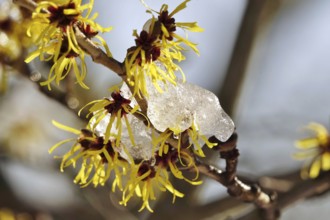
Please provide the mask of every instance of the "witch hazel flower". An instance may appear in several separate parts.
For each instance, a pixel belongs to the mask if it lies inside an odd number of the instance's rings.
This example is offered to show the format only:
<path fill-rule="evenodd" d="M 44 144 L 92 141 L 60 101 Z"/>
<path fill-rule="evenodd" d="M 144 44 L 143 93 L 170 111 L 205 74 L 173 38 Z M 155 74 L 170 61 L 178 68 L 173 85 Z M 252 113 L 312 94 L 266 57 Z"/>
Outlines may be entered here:
<path fill-rule="evenodd" d="M 54 1 L 39 1 L 35 10 L 32 15 L 32 21 L 27 33 L 34 41 L 37 48 L 36 50 L 29 54 L 25 61 L 28 63 L 38 57 L 42 61 L 52 61 L 53 65 L 48 76 L 48 80 L 42 83 L 41 85 L 48 86 L 48 89 L 51 89 L 51 84 L 54 80 L 58 84 L 73 70 L 78 84 L 83 88 L 88 89 L 88 86 L 84 82 L 87 72 L 85 61 L 84 61 L 86 53 L 84 51 L 79 45 L 76 39 L 75 33 L 77 29 L 84 34 L 88 39 L 97 38 L 100 42 L 93 41 L 96 45 L 104 47 L 108 55 L 111 56 L 110 50 L 103 38 L 98 35 L 99 32 L 108 32 L 113 28 L 104 28 L 102 27 L 94 21 L 98 14 L 90 15 L 93 7 L 94 1 L 90 0 L 89 3 L 83 4 L 81 0 L 56 0 Z"/>
<path fill-rule="evenodd" d="M 301 160 L 306 160 L 305 164 L 301 170 L 301 177 L 305 179 L 309 178 L 313 179 L 318 177 L 322 173 L 320 172 L 325 172 L 330 170 L 330 136 L 328 131 L 326 127 L 321 124 L 317 123 L 310 123 L 306 128 L 311 131 L 314 135 L 310 137 L 295 141 L 296 147 L 301 150 L 301 151 L 294 154 L 294 158 Z"/>
<path fill-rule="evenodd" d="M 111 190 L 115 191 L 116 188 L 122 189 L 122 176 L 127 174 L 129 162 L 120 156 L 121 147 L 115 147 L 114 140 L 113 138 L 111 141 L 105 142 L 103 137 L 99 136 L 89 128 L 78 130 L 54 121 L 53 124 L 57 127 L 63 130 L 77 135 L 77 137 L 64 140 L 54 145 L 49 151 L 50 154 L 58 148 L 68 143 L 73 142 L 70 149 L 62 157 L 54 157 L 61 159 L 60 170 L 63 172 L 65 168 L 71 166 L 75 168 L 78 162 L 80 166 L 79 171 L 74 180 L 75 183 L 79 184 L 83 187 L 93 184 L 94 186 L 103 185 L 107 182 L 110 177 L 111 173 L 115 173 Z"/>
<path fill-rule="evenodd" d="M 196 22 L 184 22 L 180 23 L 175 22 L 174 15 L 185 8 L 188 1 L 184 1 L 170 13 L 168 11 L 168 7 L 165 3 L 161 8 L 159 12 L 149 9 L 150 13 L 156 13 L 157 16 L 153 16 L 145 25 L 139 35 L 135 29 L 133 35 L 135 38 L 135 46 L 128 49 L 125 61 L 125 67 L 127 75 L 127 81 L 134 90 L 133 95 L 148 96 L 148 92 L 145 81 L 150 80 L 154 86 L 160 93 L 164 91 L 159 84 L 167 82 L 170 84 L 176 85 L 177 78 L 176 74 L 177 72 L 181 73 L 182 79 L 185 80 L 185 76 L 183 72 L 176 62 L 180 62 L 185 59 L 182 53 L 185 49 L 183 45 L 189 46 L 195 53 L 199 54 L 196 44 L 189 41 L 186 37 L 182 37 L 176 33 L 177 28 L 181 28 L 188 31 L 200 32 L 204 30 L 198 26 Z"/>
<path fill-rule="evenodd" d="M 116 139 L 116 146 L 120 145 L 121 137 L 123 129 L 123 124 L 125 124 L 124 129 L 128 131 L 129 137 L 132 144 L 135 145 L 133 133 L 130 124 L 129 120 L 128 115 L 136 113 L 140 106 L 136 105 L 132 106 L 131 104 L 131 100 L 125 97 L 119 90 L 116 90 L 111 93 L 111 98 L 105 98 L 100 100 L 96 100 L 89 103 L 82 108 L 79 113 L 88 106 L 92 106 L 88 109 L 89 112 L 86 117 L 92 115 L 89 121 L 89 125 L 95 130 L 99 124 L 105 125 L 105 130 L 99 133 L 104 137 L 104 141 L 108 142 L 111 137 Z"/>

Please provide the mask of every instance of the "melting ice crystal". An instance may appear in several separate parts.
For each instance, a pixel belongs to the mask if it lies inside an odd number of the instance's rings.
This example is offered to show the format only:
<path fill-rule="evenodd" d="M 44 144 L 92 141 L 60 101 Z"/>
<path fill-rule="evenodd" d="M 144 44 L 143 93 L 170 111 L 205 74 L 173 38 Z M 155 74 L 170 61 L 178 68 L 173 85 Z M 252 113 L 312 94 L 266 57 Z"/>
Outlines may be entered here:
<path fill-rule="evenodd" d="M 226 141 L 232 134 L 235 127 L 233 122 L 229 116 L 224 111 L 221 107 L 217 96 L 208 90 L 192 84 L 178 82 L 176 86 L 169 84 L 164 88 L 165 92 L 159 93 L 153 86 L 149 86 L 148 110 L 147 114 L 151 122 L 156 129 L 160 131 L 164 131 L 168 128 L 178 128 L 183 131 L 191 127 L 192 123 L 196 124 L 200 133 L 208 137 L 213 135 L 222 142 Z"/>

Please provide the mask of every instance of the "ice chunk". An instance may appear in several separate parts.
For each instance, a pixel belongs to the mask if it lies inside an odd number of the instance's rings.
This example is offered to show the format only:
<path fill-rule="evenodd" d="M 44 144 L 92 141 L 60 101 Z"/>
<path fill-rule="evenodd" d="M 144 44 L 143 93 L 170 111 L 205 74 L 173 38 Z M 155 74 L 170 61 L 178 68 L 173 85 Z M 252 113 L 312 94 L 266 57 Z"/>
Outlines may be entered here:
<path fill-rule="evenodd" d="M 131 115 L 127 115 L 128 120 L 133 134 L 134 140 L 134 145 L 130 138 L 126 124 L 124 119 L 122 119 L 121 147 L 116 148 L 117 152 L 125 159 L 129 160 L 127 153 L 135 159 L 140 160 L 148 160 L 152 158 L 152 150 L 153 150 L 151 137 L 151 133 L 150 128 L 146 127 L 142 121 Z M 110 119 L 110 113 L 101 120 L 95 128 L 94 132 L 99 136 L 105 136 L 106 129 Z M 116 123 L 116 119 L 111 129 L 111 133 L 115 133 L 119 131 L 115 128 Z"/>
<path fill-rule="evenodd" d="M 129 122 L 134 138 L 134 146 L 132 143 L 129 137 L 128 130 L 126 129 L 126 125 L 123 124 L 122 141 L 123 146 L 128 150 L 128 152 L 134 159 L 147 160 L 151 159 L 153 156 L 152 151 L 153 149 L 151 137 L 151 131 L 142 121 L 131 115 L 127 115 Z"/>
<path fill-rule="evenodd" d="M 149 81 L 148 86 L 149 97 L 147 98 L 148 102 L 148 108 L 147 115 L 155 128 L 160 131 L 164 131 L 168 128 L 179 128 L 182 132 L 192 126 L 193 121 L 197 125 L 201 134 L 208 136 L 214 135 L 221 141 L 225 141 L 233 134 L 235 126 L 233 122 L 229 116 L 224 112 L 216 95 L 205 89 L 195 85 L 187 83 L 178 82 L 176 86 L 169 84 L 163 86 L 165 92 L 159 93 Z"/>
<path fill-rule="evenodd" d="M 203 134 L 209 136 L 215 135 L 216 138 L 223 142 L 227 140 L 232 134 L 234 132 L 235 126 L 232 120 L 225 112 L 222 108 L 219 101 L 218 97 L 213 93 L 203 88 L 190 84 L 186 83 L 185 85 L 187 91 L 190 91 L 191 97 L 191 105 L 195 107 L 195 121 L 199 128 L 202 135 Z"/>

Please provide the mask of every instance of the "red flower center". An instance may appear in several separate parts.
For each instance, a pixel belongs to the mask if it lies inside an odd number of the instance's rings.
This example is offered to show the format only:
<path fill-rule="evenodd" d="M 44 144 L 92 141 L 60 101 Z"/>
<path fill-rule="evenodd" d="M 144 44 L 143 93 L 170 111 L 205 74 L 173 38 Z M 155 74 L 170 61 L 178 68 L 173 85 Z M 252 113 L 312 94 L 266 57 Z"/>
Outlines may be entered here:
<path fill-rule="evenodd" d="M 173 38 L 171 34 L 172 33 L 176 31 L 176 28 L 175 19 L 169 16 L 168 11 L 162 11 L 158 17 L 158 21 L 162 23 L 165 27 L 169 33 L 169 37 L 166 37 L 167 40 L 173 40 Z M 161 31 L 161 38 L 163 34 Z"/>
<path fill-rule="evenodd" d="M 150 179 L 154 177 L 155 177 L 156 172 L 155 171 L 154 167 L 152 166 L 147 162 L 143 162 L 140 166 L 138 172 L 138 176 L 142 176 L 143 175 L 149 171 L 151 171 L 149 175 L 143 179 L 141 180 L 144 181 Z"/>
<path fill-rule="evenodd" d="M 50 16 L 49 19 L 51 23 L 58 22 L 57 26 L 60 27 L 65 27 L 71 24 L 79 14 L 80 13 L 69 15 L 64 14 L 64 10 L 67 9 L 75 9 L 76 7 L 75 3 L 71 2 L 66 5 L 58 6 L 59 7 L 50 6 L 46 9 L 50 12 Z"/>
<path fill-rule="evenodd" d="M 152 36 L 147 32 L 143 30 L 142 32 L 141 30 L 140 36 L 135 39 L 135 42 L 137 47 L 141 46 L 143 48 L 141 49 L 145 51 L 145 58 L 147 62 L 153 61 L 157 60 L 161 53 L 160 50 L 160 48 L 155 45 L 155 40 L 156 42 L 157 38 Z M 141 65 L 142 59 L 141 55 L 139 54 L 136 59 L 139 65 Z"/>
<path fill-rule="evenodd" d="M 124 107 L 128 107 L 131 102 L 131 100 L 125 98 L 119 93 L 121 92 L 116 91 L 111 94 L 112 99 L 113 99 L 111 103 L 104 107 L 110 114 L 114 114 L 118 113 L 119 110 L 122 110 L 122 115 L 126 114 L 127 113 Z"/>

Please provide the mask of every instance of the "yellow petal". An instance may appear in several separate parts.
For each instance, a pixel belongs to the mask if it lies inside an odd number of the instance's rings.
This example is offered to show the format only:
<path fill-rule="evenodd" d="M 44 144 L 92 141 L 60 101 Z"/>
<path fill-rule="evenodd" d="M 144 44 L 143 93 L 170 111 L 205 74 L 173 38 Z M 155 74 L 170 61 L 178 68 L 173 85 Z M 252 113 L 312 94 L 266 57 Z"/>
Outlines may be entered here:
<path fill-rule="evenodd" d="M 314 131 L 317 135 L 317 137 L 322 144 L 326 144 L 326 143 L 328 140 L 328 132 L 326 128 L 322 125 L 317 123 L 310 123 L 307 128 L 308 128 Z"/>
<path fill-rule="evenodd" d="M 48 151 L 50 154 L 57 148 L 61 145 L 63 145 L 65 143 L 76 140 L 72 138 L 71 139 L 67 139 L 59 142 L 51 147 Z"/>
<path fill-rule="evenodd" d="M 196 22 L 178 22 L 177 21 L 176 26 L 181 28 L 186 29 L 192 32 L 202 32 L 205 30 L 196 24 L 198 23 Z"/>
<path fill-rule="evenodd" d="M 327 152 L 323 154 L 322 157 L 322 170 L 326 171 L 330 170 L 330 153 L 328 152 Z"/>
<path fill-rule="evenodd" d="M 316 148 L 319 144 L 319 143 L 318 139 L 314 138 L 306 138 L 308 139 L 304 139 L 296 141 L 295 144 L 297 148 L 302 149 Z"/>
<path fill-rule="evenodd" d="M 40 55 L 40 50 L 37 50 L 33 52 L 28 55 L 28 56 L 24 61 L 27 63 L 31 62 L 31 61 Z"/>
<path fill-rule="evenodd" d="M 81 131 L 67 126 L 55 121 L 56 120 L 52 120 L 52 124 L 58 128 L 65 131 L 78 135 L 82 132 Z"/>
<path fill-rule="evenodd" d="M 319 174 L 321 169 L 321 162 L 320 158 L 316 158 L 314 162 L 312 164 L 310 168 L 309 175 L 310 178 L 314 178 L 318 177 Z"/>
<path fill-rule="evenodd" d="M 171 17 L 175 14 L 187 7 L 186 4 L 191 0 L 186 0 L 183 2 L 174 9 L 169 15 L 169 17 Z"/>
<path fill-rule="evenodd" d="M 300 152 L 296 152 L 298 153 L 293 154 L 293 158 L 298 160 L 302 160 L 310 157 L 315 157 L 319 153 L 317 149 L 313 151 Z"/>

